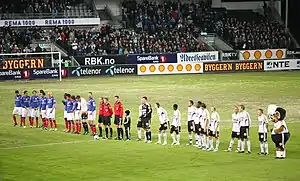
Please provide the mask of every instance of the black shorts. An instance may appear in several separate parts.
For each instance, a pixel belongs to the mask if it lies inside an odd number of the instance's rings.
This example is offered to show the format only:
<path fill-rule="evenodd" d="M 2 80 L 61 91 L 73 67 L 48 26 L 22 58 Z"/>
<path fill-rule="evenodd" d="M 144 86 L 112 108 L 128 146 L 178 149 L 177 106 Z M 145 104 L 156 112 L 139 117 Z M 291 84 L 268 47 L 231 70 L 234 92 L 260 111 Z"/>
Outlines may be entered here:
<path fill-rule="evenodd" d="M 240 134 L 241 133 L 237 132 L 232 131 L 231 136 L 232 139 L 236 138 L 239 139 L 240 138 Z"/>
<path fill-rule="evenodd" d="M 81 116 L 82 120 L 86 120 L 88 117 L 87 113 L 82 113 Z"/>
<path fill-rule="evenodd" d="M 110 126 L 111 124 L 111 117 L 107 116 L 103 116 L 103 124 L 106 126 Z"/>
<path fill-rule="evenodd" d="M 195 130 L 195 125 L 193 120 L 189 121 L 188 122 L 188 132 L 194 132 Z"/>
<path fill-rule="evenodd" d="M 115 115 L 114 122 L 115 125 L 119 125 L 122 124 L 122 119 L 120 119 L 120 116 Z"/>
<path fill-rule="evenodd" d="M 207 133 L 207 130 L 203 128 L 202 127 L 200 133 L 204 135 L 208 134 Z"/>
<path fill-rule="evenodd" d="M 142 123 L 143 122 L 139 121 L 137 123 L 137 128 L 142 128 Z"/>
<path fill-rule="evenodd" d="M 141 121 L 143 130 L 144 129 L 149 129 L 151 127 L 150 124 L 150 120 L 147 118 L 142 118 Z"/>
<path fill-rule="evenodd" d="M 163 124 L 160 124 L 159 131 L 164 131 L 168 129 L 168 123 L 167 122 Z"/>
<path fill-rule="evenodd" d="M 241 140 L 248 139 L 250 135 L 249 132 L 249 126 L 242 126 L 240 129 L 240 138 Z"/>
<path fill-rule="evenodd" d="M 272 134 L 271 139 L 272 137 L 272 140 L 275 144 L 275 146 L 280 148 L 284 148 L 284 146 L 287 142 L 289 140 L 290 134 L 291 133 L 286 133 L 282 134 Z"/>
<path fill-rule="evenodd" d="M 99 115 L 98 119 L 98 123 L 103 123 L 103 118 L 104 120 L 103 115 Z"/>
<path fill-rule="evenodd" d="M 260 143 L 261 142 L 267 142 L 267 133 L 258 133 Z"/>
<path fill-rule="evenodd" d="M 195 124 L 195 133 L 199 135 L 201 131 L 201 127 L 199 122 L 198 124 Z"/>
<path fill-rule="evenodd" d="M 170 130 L 170 134 L 174 134 L 172 133 L 174 132 L 178 135 L 180 131 L 179 128 L 180 127 L 176 127 L 172 125 Z"/>
<path fill-rule="evenodd" d="M 181 132 L 181 126 L 178 126 L 178 131 Z"/>
<path fill-rule="evenodd" d="M 209 136 L 218 138 L 216 137 L 219 137 L 219 131 L 213 131 L 209 130 L 208 135 Z"/>

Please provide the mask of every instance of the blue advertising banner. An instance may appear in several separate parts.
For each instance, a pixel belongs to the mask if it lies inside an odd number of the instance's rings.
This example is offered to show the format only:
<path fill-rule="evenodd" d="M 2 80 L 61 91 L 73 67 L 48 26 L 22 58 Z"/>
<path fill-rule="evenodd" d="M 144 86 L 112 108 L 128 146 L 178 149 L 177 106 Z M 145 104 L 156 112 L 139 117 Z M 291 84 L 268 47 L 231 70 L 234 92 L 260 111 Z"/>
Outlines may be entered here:
<path fill-rule="evenodd" d="M 69 67 L 69 72 L 68 76 L 71 77 L 75 77 L 94 76 L 109 76 L 128 75 L 137 75 L 137 65 L 129 65 L 125 64 L 127 65 L 112 65 L 92 66 L 85 66 L 73 67 Z"/>
<path fill-rule="evenodd" d="M 127 55 L 127 64 L 145 64 L 162 63 L 177 63 L 177 55 L 176 53 L 174 54 L 131 54 Z"/>

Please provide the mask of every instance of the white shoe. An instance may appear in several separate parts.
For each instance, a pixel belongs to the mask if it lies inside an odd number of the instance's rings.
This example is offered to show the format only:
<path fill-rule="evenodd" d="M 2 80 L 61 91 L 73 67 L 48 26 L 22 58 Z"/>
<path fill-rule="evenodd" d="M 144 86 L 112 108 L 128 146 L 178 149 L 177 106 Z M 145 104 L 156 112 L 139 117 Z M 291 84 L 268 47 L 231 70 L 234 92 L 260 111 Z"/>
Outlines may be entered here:
<path fill-rule="evenodd" d="M 178 142 L 174 145 L 180 145 L 180 142 Z"/>
<path fill-rule="evenodd" d="M 163 145 L 167 145 L 167 142 L 164 142 L 162 145 L 165 146 Z"/>
<path fill-rule="evenodd" d="M 161 142 L 157 142 L 154 144 L 161 144 Z"/>
<path fill-rule="evenodd" d="M 30 126 L 30 128 L 33 128 L 33 126 Z"/>
<path fill-rule="evenodd" d="M 147 141 L 147 143 L 152 143 L 152 141 Z"/>
<path fill-rule="evenodd" d="M 230 149 L 228 149 L 223 151 L 227 152 L 231 152 L 233 150 Z"/>
<path fill-rule="evenodd" d="M 214 148 L 210 147 L 212 148 L 207 149 L 207 151 L 214 151 Z"/>
<path fill-rule="evenodd" d="M 209 150 L 205 147 L 203 147 L 202 150 L 206 151 Z"/>
<path fill-rule="evenodd" d="M 239 153 L 241 151 L 238 149 L 234 152 Z"/>
<path fill-rule="evenodd" d="M 212 151 L 214 152 L 218 152 L 218 149 L 217 148 Z"/>
<path fill-rule="evenodd" d="M 59 129 L 55 128 L 54 131 L 57 131 Z"/>
<path fill-rule="evenodd" d="M 146 143 L 149 141 L 147 140 L 143 141 Z"/>
<path fill-rule="evenodd" d="M 185 144 L 188 146 L 192 146 L 194 144 L 190 143 Z"/>
<path fill-rule="evenodd" d="M 26 128 L 26 126 L 23 126 L 23 128 Z"/>
<path fill-rule="evenodd" d="M 172 145 L 176 145 L 178 143 L 176 142 L 172 142 L 171 146 Z"/>

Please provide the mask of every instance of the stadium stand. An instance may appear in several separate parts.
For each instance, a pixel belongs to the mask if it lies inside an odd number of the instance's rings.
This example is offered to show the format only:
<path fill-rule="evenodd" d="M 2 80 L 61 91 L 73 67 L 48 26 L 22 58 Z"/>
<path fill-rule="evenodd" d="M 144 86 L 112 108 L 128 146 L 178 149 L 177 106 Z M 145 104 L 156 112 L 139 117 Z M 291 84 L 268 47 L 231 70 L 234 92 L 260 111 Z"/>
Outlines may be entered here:
<path fill-rule="evenodd" d="M 79 29 L 75 27 L 64 26 L 45 31 L 40 28 L 28 28 L 24 30 L 19 30 L 8 28 L 2 28 L 1 35 L 2 40 L 0 49 L 4 52 L 11 51 L 23 51 L 27 47 L 26 51 L 36 51 L 41 49 L 29 48 L 28 45 L 34 40 L 40 40 L 49 39 L 59 44 L 72 55 L 87 55 L 126 54 L 181 52 L 196 52 L 208 50 L 205 43 L 199 38 L 200 33 L 215 33 L 222 38 L 235 49 L 254 49 L 281 48 L 292 47 L 291 39 L 288 33 L 286 33 L 284 26 L 275 21 L 269 20 L 263 15 L 249 11 L 230 11 L 223 8 L 211 8 L 207 1 L 200 1 L 196 3 L 180 3 L 180 1 L 165 1 L 161 3 L 146 0 L 138 3 L 132 0 L 127 0 L 122 2 L 122 28 L 115 28 L 114 26 L 107 24 L 97 27 L 86 29 Z M 12 0 L 14 3 L 6 1 L 1 1 L 0 5 L 1 18 L 16 18 L 21 15 L 40 17 L 46 15 L 56 17 L 75 17 L 96 16 L 90 5 L 82 0 Z M 10 45 L 12 50 L 8 50 Z"/>

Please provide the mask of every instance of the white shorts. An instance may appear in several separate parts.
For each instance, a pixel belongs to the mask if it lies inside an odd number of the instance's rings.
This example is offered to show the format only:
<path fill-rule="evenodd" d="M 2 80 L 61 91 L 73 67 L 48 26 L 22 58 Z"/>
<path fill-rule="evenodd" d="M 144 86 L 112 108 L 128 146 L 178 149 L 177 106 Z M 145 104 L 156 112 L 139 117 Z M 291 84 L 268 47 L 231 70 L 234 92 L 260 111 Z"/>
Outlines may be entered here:
<path fill-rule="evenodd" d="M 67 118 L 67 112 L 68 111 L 64 110 L 64 118 Z"/>
<path fill-rule="evenodd" d="M 31 111 L 31 117 L 35 118 L 33 117 L 39 117 L 39 109 L 36 109 L 32 108 Z"/>
<path fill-rule="evenodd" d="M 80 120 L 81 118 L 81 111 L 80 110 L 76 110 L 75 113 L 75 120 Z"/>
<path fill-rule="evenodd" d="M 23 114 L 22 113 L 22 107 L 14 107 L 12 114 L 19 115 Z"/>
<path fill-rule="evenodd" d="M 67 113 L 67 120 L 69 121 L 74 120 L 74 113 Z"/>
<path fill-rule="evenodd" d="M 90 121 L 94 121 L 96 117 L 96 111 L 88 111 L 88 119 L 86 120 Z"/>
<path fill-rule="evenodd" d="M 50 119 L 55 119 L 55 110 L 54 108 L 51 114 L 51 112 L 52 108 L 48 109 L 47 110 L 47 118 Z"/>
<path fill-rule="evenodd" d="M 41 110 L 41 114 L 42 118 L 47 118 L 47 111 L 45 110 Z"/>
<path fill-rule="evenodd" d="M 30 117 L 30 112 L 31 114 L 30 109 L 31 108 L 22 108 L 22 109 L 21 113 L 22 117 Z"/>

